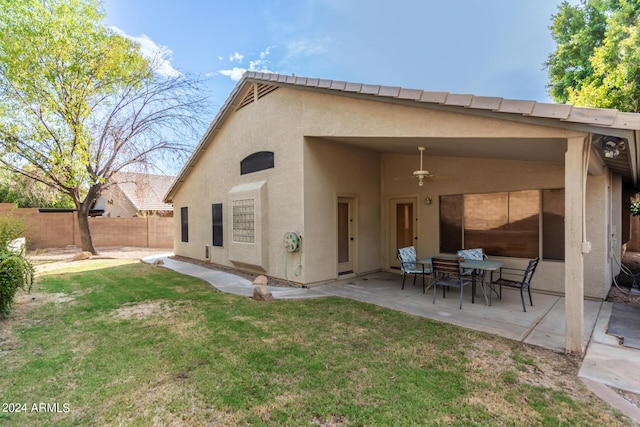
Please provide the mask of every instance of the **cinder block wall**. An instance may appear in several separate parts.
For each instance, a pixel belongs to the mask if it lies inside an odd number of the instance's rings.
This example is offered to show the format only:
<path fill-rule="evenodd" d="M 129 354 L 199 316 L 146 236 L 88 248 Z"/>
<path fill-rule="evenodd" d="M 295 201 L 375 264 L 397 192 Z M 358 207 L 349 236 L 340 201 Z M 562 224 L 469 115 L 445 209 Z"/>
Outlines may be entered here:
<path fill-rule="evenodd" d="M 626 249 L 627 251 L 636 252 L 640 252 L 640 216 L 631 216 L 631 241 L 627 242 Z"/>
<path fill-rule="evenodd" d="M 157 248 L 173 248 L 173 217 L 97 218 L 89 218 L 89 223 L 95 247 L 116 246 L 131 246 Z M 81 246 L 80 236 L 77 218 L 75 212 L 53 213 L 39 213 L 37 209 L 16 208 L 13 204 L 0 204 L 0 216 L 11 214 L 23 220 L 27 228 L 28 249 L 42 249 L 72 245 Z"/>

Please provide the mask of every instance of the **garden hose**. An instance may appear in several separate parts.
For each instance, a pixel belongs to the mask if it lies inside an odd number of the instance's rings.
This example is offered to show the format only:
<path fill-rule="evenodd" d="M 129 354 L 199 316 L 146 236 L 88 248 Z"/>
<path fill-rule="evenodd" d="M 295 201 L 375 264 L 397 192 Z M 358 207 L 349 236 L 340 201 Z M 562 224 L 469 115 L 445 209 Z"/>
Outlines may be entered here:
<path fill-rule="evenodd" d="M 284 265 L 285 278 L 288 284 L 291 286 L 300 288 L 301 286 L 297 284 L 290 282 L 287 271 L 288 263 L 288 259 L 289 251 L 285 251 L 285 267 Z M 294 269 L 294 276 L 298 277 L 301 273 L 302 265 L 301 263 L 302 259 L 302 248 L 298 249 L 298 250 L 300 254 L 300 263 L 297 264 Z"/>

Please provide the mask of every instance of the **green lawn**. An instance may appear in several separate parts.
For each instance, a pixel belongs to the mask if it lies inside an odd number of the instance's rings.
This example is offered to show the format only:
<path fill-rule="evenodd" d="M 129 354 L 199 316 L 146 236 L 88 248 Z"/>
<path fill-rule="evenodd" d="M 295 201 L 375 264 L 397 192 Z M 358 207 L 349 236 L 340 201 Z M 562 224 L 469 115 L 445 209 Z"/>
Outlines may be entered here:
<path fill-rule="evenodd" d="M 438 425 L 594 425 L 632 425 L 588 392 L 576 377 L 577 362 L 570 358 L 492 336 L 350 300 L 333 298 L 263 303 L 220 293 L 204 282 L 160 268 L 119 261 L 89 261 L 75 271 L 55 272 L 40 276 L 33 292 L 40 294 L 36 302 L 16 307 L 13 318 L 0 322 L 4 332 L 0 337 L 0 404 L 0 424 L 33 426 L 80 425 L 291 425 L 332 426 L 353 425 L 383 426 Z"/>

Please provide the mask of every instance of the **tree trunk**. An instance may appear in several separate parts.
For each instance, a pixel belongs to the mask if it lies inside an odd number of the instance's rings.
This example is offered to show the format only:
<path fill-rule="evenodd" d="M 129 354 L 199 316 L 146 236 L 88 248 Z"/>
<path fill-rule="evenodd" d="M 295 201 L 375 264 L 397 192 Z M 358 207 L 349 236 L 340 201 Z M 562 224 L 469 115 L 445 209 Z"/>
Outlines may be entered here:
<path fill-rule="evenodd" d="M 90 252 L 94 255 L 97 255 L 98 253 L 93 244 L 92 238 L 89 226 L 88 213 L 89 215 L 89 208 L 86 202 L 81 204 L 77 210 L 77 216 L 79 227 L 80 234 L 81 246 L 82 251 L 86 251 Z"/>

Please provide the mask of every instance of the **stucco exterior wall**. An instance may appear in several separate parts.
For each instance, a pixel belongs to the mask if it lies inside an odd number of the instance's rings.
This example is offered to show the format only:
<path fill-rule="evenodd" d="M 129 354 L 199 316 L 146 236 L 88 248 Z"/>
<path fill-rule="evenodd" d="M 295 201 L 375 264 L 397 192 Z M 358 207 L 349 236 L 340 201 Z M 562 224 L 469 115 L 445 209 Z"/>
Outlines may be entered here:
<path fill-rule="evenodd" d="M 274 277 L 285 278 L 284 263 L 286 255 L 283 240 L 286 231 L 304 232 L 303 172 L 302 109 L 295 97 L 282 96 L 279 90 L 237 111 L 224 125 L 207 151 L 174 198 L 175 254 L 201 260 L 205 260 L 205 245 L 212 245 L 212 203 L 223 203 L 223 247 L 211 247 L 211 262 L 258 272 L 266 272 Z M 232 242 L 232 213 L 230 193 L 234 187 L 258 183 L 264 181 L 263 204 L 267 216 L 261 239 L 263 265 L 254 265 L 244 262 L 235 264 L 231 262 L 229 250 Z M 274 151 L 274 168 L 243 175 L 240 174 L 240 162 L 249 155 L 261 151 Z M 180 232 L 180 207 L 188 207 L 189 223 L 189 243 L 182 242 Z M 305 276 L 301 276 L 291 280 L 303 281 Z"/>
<path fill-rule="evenodd" d="M 304 263 L 305 279 L 311 282 L 333 279 L 337 277 L 337 233 L 336 210 L 338 197 L 352 198 L 355 202 L 355 237 L 354 272 L 360 274 L 384 268 L 381 255 L 380 220 L 380 157 L 379 153 L 317 138 L 306 138 L 304 157 L 305 177 L 305 210 Z"/>
<path fill-rule="evenodd" d="M 205 259 L 205 246 L 212 243 L 211 203 L 224 203 L 224 246 L 211 248 L 211 262 L 239 266 L 230 261 L 231 217 L 230 192 L 239 186 L 259 185 L 264 213 L 262 239 L 261 265 L 239 265 L 284 279 L 286 269 L 291 280 L 302 283 L 312 283 L 337 277 L 336 254 L 337 249 L 336 206 L 338 196 L 356 199 L 357 219 L 355 272 L 360 273 L 387 268 L 393 255 L 389 248 L 389 199 L 401 197 L 416 197 L 419 223 L 417 247 L 420 257 L 439 253 L 439 195 L 564 188 L 564 153 L 567 138 L 582 138 L 585 134 L 574 131 L 506 120 L 441 111 L 285 88 L 279 89 L 233 113 L 227 120 L 173 199 L 176 212 L 182 207 L 189 207 L 189 243 L 180 242 L 180 216 L 174 221 L 175 253 L 197 259 Z M 592 252 L 585 255 L 585 296 L 602 298 L 610 281 L 609 238 L 613 218 L 620 215 L 618 196 L 621 187 L 607 175 L 589 176 L 587 187 L 587 238 L 592 244 Z M 456 147 L 456 138 L 472 138 L 496 151 L 494 157 L 500 157 L 500 147 L 509 147 L 513 139 L 518 138 L 522 153 L 532 153 L 541 148 L 526 143 L 529 138 L 551 141 L 558 153 L 552 161 L 535 161 L 461 157 Z M 446 178 L 418 186 L 416 181 L 397 179 L 410 176 L 419 164 L 419 154 L 392 154 L 394 141 L 420 146 L 419 138 L 450 139 L 453 157 L 425 155 L 425 169 Z M 560 293 L 564 292 L 564 262 L 542 260 L 533 282 L 534 288 Z M 275 168 L 240 176 L 240 161 L 250 154 L 265 150 L 275 152 Z M 302 233 L 302 253 L 286 254 L 282 240 L 288 230 Z M 385 141 L 362 148 L 348 138 L 377 138 Z M 524 267 L 526 259 L 502 258 L 507 266 Z M 422 203 L 427 197 L 431 198 L 432 204 Z"/>
<path fill-rule="evenodd" d="M 137 215 L 137 210 L 133 204 L 123 193 L 117 186 L 112 186 L 102 194 L 96 203 L 95 208 L 98 209 L 104 209 L 104 213 L 103 216 L 115 218 L 126 217 L 133 217 Z"/>
<path fill-rule="evenodd" d="M 425 168 L 443 179 L 437 179 L 420 187 L 412 180 L 399 180 L 395 178 L 410 176 L 411 171 L 407 169 L 407 165 L 418 164 L 420 158 L 416 155 L 382 154 L 382 169 L 386 200 L 383 224 L 389 223 L 389 198 L 417 197 L 419 226 L 417 248 L 419 256 L 425 257 L 439 254 L 440 243 L 439 228 L 439 197 L 443 195 L 463 194 L 542 189 L 564 188 L 564 167 L 562 163 L 447 157 L 425 157 Z M 589 176 L 587 182 L 587 240 L 592 243 L 592 252 L 585 255 L 585 297 L 605 298 L 611 282 L 611 266 L 609 256 L 610 239 L 606 235 L 611 217 L 620 231 L 621 205 L 618 198 L 611 196 L 619 193 L 621 186 L 619 177 L 612 187 L 608 173 L 600 176 Z M 542 260 L 539 265 L 532 284 L 534 288 L 557 293 L 564 293 L 564 263 L 560 261 Z M 527 260 L 508 257 L 492 257 L 508 266 L 525 268 Z M 391 251 L 384 251 L 386 266 L 390 263 Z M 433 202 L 429 205 L 423 203 L 428 196 Z M 614 250 L 620 251 L 619 243 Z"/>

